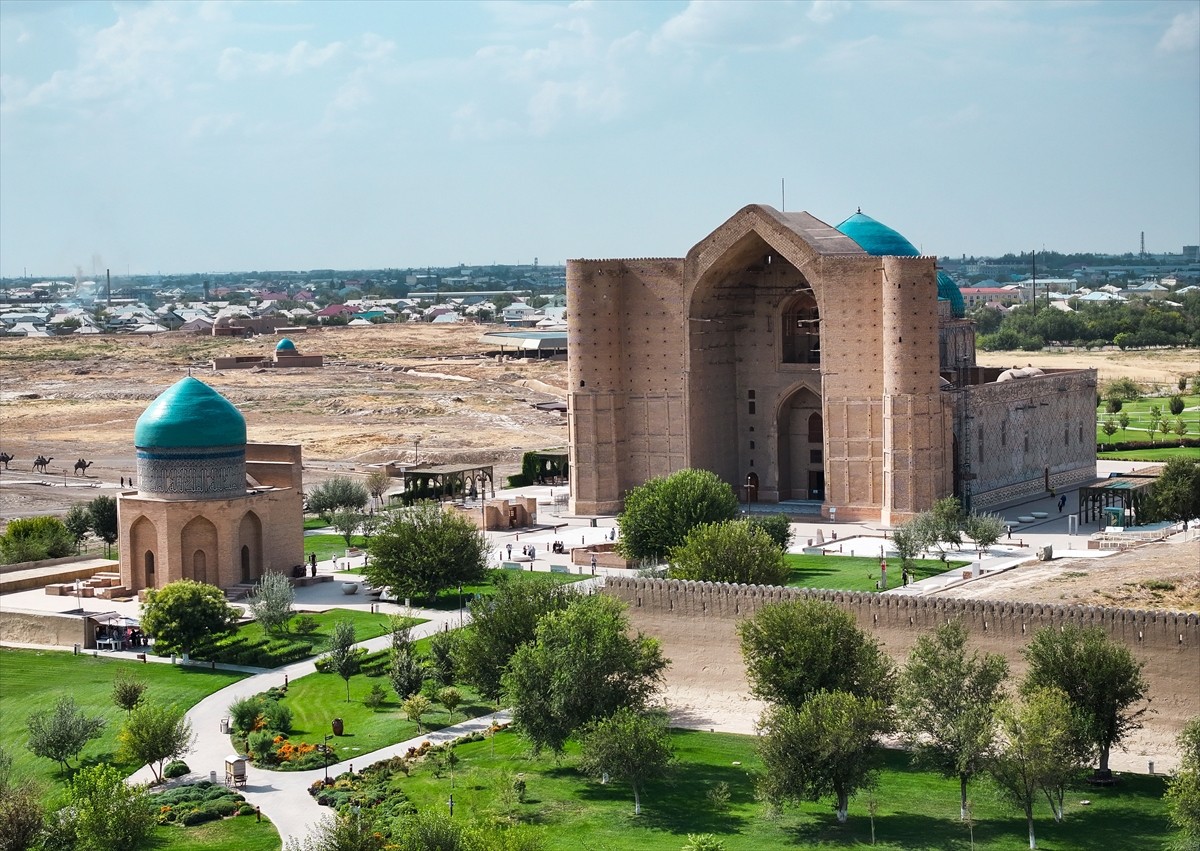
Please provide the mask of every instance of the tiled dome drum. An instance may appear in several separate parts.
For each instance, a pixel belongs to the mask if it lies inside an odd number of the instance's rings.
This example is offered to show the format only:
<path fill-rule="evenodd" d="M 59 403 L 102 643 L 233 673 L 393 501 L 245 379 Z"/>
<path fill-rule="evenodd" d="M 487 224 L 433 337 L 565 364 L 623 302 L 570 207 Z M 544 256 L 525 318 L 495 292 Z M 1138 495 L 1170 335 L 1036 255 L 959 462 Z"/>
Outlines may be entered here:
<path fill-rule="evenodd" d="M 246 494 L 246 427 L 244 418 L 231 403 L 207 385 L 189 376 L 169 388 L 151 403 L 138 420 L 135 430 L 139 495 L 175 499 L 215 499 L 241 497 Z"/>

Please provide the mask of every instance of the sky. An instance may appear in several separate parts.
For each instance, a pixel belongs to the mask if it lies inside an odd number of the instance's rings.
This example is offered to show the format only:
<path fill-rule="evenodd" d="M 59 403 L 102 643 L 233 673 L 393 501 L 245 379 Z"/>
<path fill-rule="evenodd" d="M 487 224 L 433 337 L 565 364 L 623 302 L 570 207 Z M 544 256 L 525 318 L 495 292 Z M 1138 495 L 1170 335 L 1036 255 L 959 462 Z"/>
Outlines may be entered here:
<path fill-rule="evenodd" d="M 716 1 L 670 2 L 132 2 L 0 0 L 0 276 L 45 276 L 332 269 L 566 262 L 567 258 L 679 257 L 748 203 L 806 211 L 834 226 L 859 209 L 896 229 L 928 255 L 990 255 L 1023 250 L 1126 252 L 1171 251 L 1200 242 L 1200 0 L 1117 2 Z"/>

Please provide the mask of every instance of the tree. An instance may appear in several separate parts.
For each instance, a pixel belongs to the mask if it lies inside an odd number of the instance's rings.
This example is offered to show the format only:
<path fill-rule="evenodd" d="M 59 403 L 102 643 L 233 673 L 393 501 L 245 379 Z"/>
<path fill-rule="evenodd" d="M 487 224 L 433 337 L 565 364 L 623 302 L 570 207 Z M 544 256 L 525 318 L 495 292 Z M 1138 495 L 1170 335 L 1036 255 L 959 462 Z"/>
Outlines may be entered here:
<path fill-rule="evenodd" d="M 1154 441 L 1154 435 L 1163 428 L 1163 423 L 1160 406 L 1155 405 L 1150 407 L 1150 414 L 1147 427 L 1147 431 L 1152 444 Z"/>
<path fill-rule="evenodd" d="M 670 551 L 670 577 L 679 579 L 761 585 L 785 585 L 790 575 L 790 570 L 777 543 L 759 526 L 735 520 L 716 523 L 705 523 L 690 529 L 682 544 Z"/>
<path fill-rule="evenodd" d="M 1041 791 L 1054 803 L 1051 790 L 1062 787 L 1065 780 L 1079 765 L 1079 734 L 1068 697 L 1057 689 L 1035 689 L 1027 693 L 1023 703 L 1002 705 L 998 713 L 1002 742 L 989 761 L 989 771 L 1004 798 L 1024 812 L 1027 820 L 1030 850 L 1037 848 L 1033 819 L 1033 804 Z M 1061 799 L 1055 817 L 1061 819 Z"/>
<path fill-rule="evenodd" d="M 964 529 L 968 537 L 976 543 L 977 552 L 980 557 L 1004 535 L 1006 524 L 1001 516 L 994 514 L 980 514 L 972 513 L 964 519 Z"/>
<path fill-rule="evenodd" d="M 285 632 L 293 614 L 292 608 L 295 600 L 295 592 L 290 580 L 281 573 L 266 573 L 262 575 L 247 601 L 251 612 L 267 633 L 274 634 Z"/>
<path fill-rule="evenodd" d="M 64 524 L 74 540 L 76 553 L 78 553 L 82 542 L 91 531 L 91 515 L 87 504 L 81 503 L 75 503 L 71 507 L 64 519 Z"/>
<path fill-rule="evenodd" d="M 456 688 L 452 686 L 447 686 L 440 689 L 437 693 L 437 701 L 443 705 L 447 710 L 448 714 L 448 720 L 452 720 L 454 711 L 462 702 L 463 697 L 460 691 Z"/>
<path fill-rule="evenodd" d="M 192 648 L 200 641 L 219 637 L 232 631 L 239 613 L 230 607 L 222 591 L 215 586 L 190 580 L 180 580 L 166 584 L 160 589 L 149 589 L 142 607 L 141 623 L 145 632 L 155 638 L 156 648 L 172 653 L 181 652 L 186 660 Z"/>
<path fill-rule="evenodd" d="M 960 783 L 960 818 L 966 819 L 968 781 L 984 768 L 995 733 L 997 708 L 1003 696 L 1002 687 L 1009 668 L 1002 655 L 967 653 L 967 630 L 959 619 L 940 625 L 934 634 L 920 634 L 900 675 L 897 693 L 897 714 L 900 728 L 909 748 L 918 762 L 940 771 L 947 777 L 957 777 Z"/>
<path fill-rule="evenodd" d="M 25 518 L 15 518 L 9 521 L 4 534 L 0 539 L 0 555 L 7 564 L 70 556 L 76 548 L 73 536 L 61 520 L 51 515 Z"/>
<path fill-rule="evenodd" d="M 756 615 L 737 624 L 742 653 L 754 695 L 769 702 L 798 708 L 819 691 L 840 691 L 889 703 L 894 690 L 895 675 L 892 664 L 876 643 L 857 627 L 851 615 L 826 602 L 809 599 L 800 599 L 763 606 Z"/>
<path fill-rule="evenodd" d="M 630 638 L 623 604 L 611 597 L 598 595 L 575 598 L 565 610 L 551 612 L 540 618 L 534 642 L 519 646 L 502 678 L 503 694 L 513 709 L 514 721 L 536 750 L 546 747 L 560 754 L 567 739 L 584 723 L 608 716 L 621 707 L 642 709 L 659 687 L 667 662 L 662 656 L 658 640 L 638 634 Z"/>
<path fill-rule="evenodd" d="M 762 794 L 771 802 L 819 800 L 832 794 L 835 798 L 838 822 L 846 822 L 849 797 L 859 790 L 873 787 L 880 759 L 877 737 L 891 729 L 886 703 L 841 691 L 820 691 L 812 696 L 798 709 L 788 704 L 769 707 L 760 725 L 761 736 L 759 750 L 765 768 L 761 781 Z"/>
<path fill-rule="evenodd" d="M 925 533 L 920 524 L 914 519 L 897 526 L 893 532 L 893 546 L 901 559 L 902 567 L 912 570 L 914 560 L 925 550 Z"/>
<path fill-rule="evenodd" d="M 1118 418 L 1118 422 L 1124 437 L 1126 433 L 1130 422 L 1130 415 L 1126 412 L 1121 412 Z"/>
<path fill-rule="evenodd" d="M 496 571 L 493 596 L 473 601 L 470 606 L 471 628 L 463 631 L 455 646 L 455 665 L 461 680 L 473 686 L 490 702 L 500 698 L 502 674 L 518 647 L 534 639 L 538 621 L 545 613 L 566 609 L 572 594 L 548 575 Z"/>
<path fill-rule="evenodd" d="M 1102 430 L 1106 436 L 1111 437 L 1118 429 L 1117 423 L 1112 416 L 1106 416 L 1103 421 L 1101 427 Z"/>
<path fill-rule="evenodd" d="M 1145 699 L 1148 686 L 1142 672 L 1145 663 L 1137 661 L 1127 646 L 1114 642 L 1101 627 L 1080 628 L 1073 625 L 1065 625 L 1058 629 L 1046 627 L 1037 631 L 1022 653 L 1030 666 L 1021 687 L 1024 694 L 1052 687 L 1062 691 L 1079 717 L 1085 739 L 1099 750 L 1098 775 L 1105 777 L 1112 776 L 1108 765 L 1110 748 L 1122 740 L 1126 734 L 1141 727 L 1140 718 L 1147 712 L 1147 707 L 1131 708 Z"/>
<path fill-rule="evenodd" d="M 1180 439 L 1180 445 L 1183 446 L 1184 439 L 1189 430 L 1187 423 L 1181 418 L 1177 418 L 1174 426 L 1172 430 Z"/>
<path fill-rule="evenodd" d="M 424 666 L 412 643 L 411 636 L 412 619 L 393 617 L 391 626 L 392 644 L 388 676 L 394 691 L 402 702 L 411 695 L 420 691 L 424 677 Z"/>
<path fill-rule="evenodd" d="M 369 473 L 366 480 L 366 487 L 372 498 L 382 505 L 384 495 L 391 485 L 391 479 L 385 471 L 381 469 L 377 469 Z"/>
<path fill-rule="evenodd" d="M 1200 847 L 1200 716 L 1196 716 L 1186 724 L 1177 739 L 1180 751 L 1180 767 L 1168 783 L 1166 795 L 1169 816 L 1182 833 L 1176 846 L 1181 849 L 1192 849 Z"/>
<path fill-rule="evenodd" d="M 126 723 L 119 736 L 123 755 L 139 763 L 149 765 L 157 781 L 161 782 L 163 765 L 169 760 L 181 758 L 190 750 L 195 740 L 190 723 L 182 710 L 159 704 L 147 703 L 136 707 L 129 713 Z"/>
<path fill-rule="evenodd" d="M 1120 377 L 1109 382 L 1104 386 L 1103 393 L 1104 398 L 1117 399 L 1128 401 L 1135 401 L 1142 397 L 1143 389 L 1139 384 L 1129 377 Z"/>
<path fill-rule="evenodd" d="M 341 534 L 347 546 L 351 545 L 353 536 L 360 528 L 366 515 L 360 512 L 342 510 L 334 513 L 329 522 L 337 532 Z"/>
<path fill-rule="evenodd" d="M 348 620 L 339 620 L 335 624 L 330 637 L 329 650 L 322 658 L 328 670 L 338 674 L 346 683 L 346 701 L 350 701 L 349 686 L 349 679 L 358 672 L 361 664 L 361 655 L 355 647 L 355 628 L 353 622 Z"/>
<path fill-rule="evenodd" d="M 1160 473 L 1151 490 L 1150 506 L 1155 516 L 1161 520 L 1181 521 L 1185 523 L 1200 516 L 1200 463 L 1192 459 L 1183 457 L 1169 459 Z"/>
<path fill-rule="evenodd" d="M 1185 406 L 1184 400 L 1181 395 L 1175 394 L 1170 397 L 1168 401 L 1169 412 L 1174 416 L 1179 416 L 1183 413 Z"/>
<path fill-rule="evenodd" d="M 431 637 L 428 647 L 428 669 L 432 679 L 438 686 L 447 687 L 453 685 L 457 680 L 454 659 L 455 646 L 461 633 L 448 629 L 444 629 Z"/>
<path fill-rule="evenodd" d="M 76 839 L 75 848 L 79 851 L 109 851 L 120 848 L 138 848 L 154 829 L 155 819 L 144 786 L 126 784 L 120 772 L 114 766 L 103 764 L 81 768 L 70 781 L 67 791 L 67 800 Z"/>
<path fill-rule="evenodd" d="M 781 551 L 786 552 L 790 546 L 794 537 L 789 517 L 782 513 L 766 515 L 755 515 L 748 518 L 746 522 L 755 527 L 762 529 L 774 541 Z"/>
<path fill-rule="evenodd" d="M 641 795 L 647 781 L 665 774 L 673 759 L 673 749 L 666 720 L 661 714 L 644 714 L 627 707 L 622 707 L 606 718 L 597 719 L 584 726 L 580 732 L 580 771 L 594 777 L 610 776 L 627 782 L 631 785 L 635 804 L 634 815 L 641 815 Z"/>
<path fill-rule="evenodd" d="M 1124 403 L 1121 399 L 1114 398 L 1106 399 L 1105 408 L 1106 413 L 1113 414 L 1121 411 Z"/>
<path fill-rule="evenodd" d="M 143 699 L 147 686 L 146 682 L 129 675 L 126 671 L 120 670 L 113 682 L 112 695 L 113 703 L 128 713 L 132 711 Z"/>
<path fill-rule="evenodd" d="M 28 781 L 16 781 L 12 773 L 12 756 L 0 746 L 0 848 L 4 851 L 26 851 L 34 846 L 42 829 L 44 818 L 43 807 L 36 789 Z"/>
<path fill-rule="evenodd" d="M 429 711 L 431 704 L 428 698 L 419 693 L 411 695 L 404 700 L 401 706 L 401 710 L 408 719 L 416 724 L 419 734 L 422 730 L 422 721 L 423 715 Z"/>
<path fill-rule="evenodd" d="M 665 477 L 653 478 L 626 494 L 623 513 L 617 518 L 621 536 L 616 548 L 627 558 L 661 561 L 682 542 L 691 529 L 703 523 L 715 523 L 735 519 L 738 514 L 738 501 L 733 489 L 713 473 L 705 470 L 685 469 Z"/>
<path fill-rule="evenodd" d="M 367 488 L 361 484 L 343 476 L 334 476 L 314 487 L 307 497 L 307 510 L 317 514 L 328 523 L 339 509 L 354 511 L 360 511 L 365 508 L 370 498 Z"/>
<path fill-rule="evenodd" d="M 88 510 L 90 515 L 92 532 L 106 544 L 106 554 L 110 553 L 112 544 L 118 540 L 119 532 L 117 506 L 116 498 L 109 496 L 99 496 L 88 502 Z"/>
<path fill-rule="evenodd" d="M 421 502 L 392 517 L 369 544 L 370 560 L 364 572 L 375 587 L 388 587 L 399 597 L 426 595 L 432 598 L 443 589 L 476 581 L 482 577 L 486 569 L 490 546 L 485 536 L 468 519 L 457 513 L 445 511 L 437 502 Z"/>
<path fill-rule="evenodd" d="M 27 718 L 28 747 L 35 755 L 57 761 L 64 772 L 69 768 L 69 760 L 78 756 L 89 740 L 100 737 L 106 721 L 100 717 L 89 718 L 77 706 L 73 697 L 64 695 L 57 702 L 54 709 L 34 713 Z"/>

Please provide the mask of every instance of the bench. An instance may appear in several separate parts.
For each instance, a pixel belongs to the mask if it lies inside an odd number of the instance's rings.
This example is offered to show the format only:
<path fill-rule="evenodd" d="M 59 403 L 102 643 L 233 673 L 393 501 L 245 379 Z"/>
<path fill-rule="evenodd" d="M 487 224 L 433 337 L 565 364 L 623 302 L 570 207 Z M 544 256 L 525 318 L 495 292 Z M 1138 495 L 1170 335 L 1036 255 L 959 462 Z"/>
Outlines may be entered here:
<path fill-rule="evenodd" d="M 522 565 L 516 562 L 510 561 L 504 561 L 501 565 L 503 569 L 508 570 L 518 570 L 518 571 L 523 569 Z"/>
<path fill-rule="evenodd" d="M 566 574 L 570 574 L 570 570 L 567 566 L 561 565 L 551 565 L 550 570 L 551 573 Z"/>

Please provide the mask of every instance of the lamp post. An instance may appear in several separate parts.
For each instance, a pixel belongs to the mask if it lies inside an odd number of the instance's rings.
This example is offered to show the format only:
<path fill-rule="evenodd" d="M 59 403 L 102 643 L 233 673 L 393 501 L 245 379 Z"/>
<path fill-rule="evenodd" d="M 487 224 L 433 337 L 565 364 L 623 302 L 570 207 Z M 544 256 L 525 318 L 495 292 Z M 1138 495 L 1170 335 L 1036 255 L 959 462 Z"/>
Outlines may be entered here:
<path fill-rule="evenodd" d="M 422 438 L 417 436 L 414 440 L 414 460 L 413 462 L 414 466 L 418 463 L 419 457 L 419 446 L 421 442 Z"/>
<path fill-rule="evenodd" d="M 333 737 L 329 734 L 324 734 L 324 784 L 329 785 L 328 764 L 329 752 L 328 741 Z"/>
<path fill-rule="evenodd" d="M 463 625 L 463 601 L 462 596 L 463 590 L 461 582 L 458 586 L 458 601 L 460 620 L 460 627 L 464 626 Z"/>

